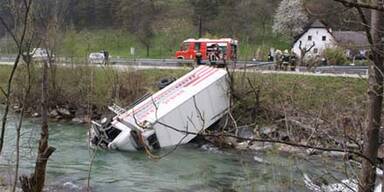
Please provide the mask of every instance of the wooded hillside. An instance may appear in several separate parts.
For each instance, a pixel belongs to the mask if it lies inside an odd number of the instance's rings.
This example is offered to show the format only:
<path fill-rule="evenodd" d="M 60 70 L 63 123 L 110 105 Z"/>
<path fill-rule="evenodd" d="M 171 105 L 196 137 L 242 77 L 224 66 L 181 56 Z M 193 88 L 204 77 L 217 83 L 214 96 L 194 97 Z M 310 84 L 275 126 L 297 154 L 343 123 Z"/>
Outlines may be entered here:
<path fill-rule="evenodd" d="M 90 51 L 97 51 L 101 49 L 108 49 L 115 55 L 127 55 L 130 47 L 142 48 L 138 55 L 150 57 L 171 57 L 183 39 L 190 38 L 199 38 L 199 25 L 201 20 L 201 31 L 203 37 L 232 37 L 240 40 L 242 50 L 241 54 L 250 57 L 254 57 L 258 49 L 266 50 L 270 47 L 285 49 L 290 47 L 291 40 L 272 33 L 272 25 L 275 12 L 281 0 L 167 0 L 112 0 L 108 1 L 102 0 L 54 0 L 50 1 L 42 0 L 36 0 L 33 6 L 46 8 L 46 14 L 56 14 L 59 19 L 60 31 L 63 33 L 58 51 L 65 55 L 83 56 Z M 353 19 L 354 15 L 353 11 L 340 12 L 341 6 L 331 0 L 310 0 L 305 3 L 310 16 L 325 19 L 328 24 L 336 30 L 341 29 L 353 29 L 361 27 Z M 0 2 L 0 15 L 5 16 L 10 14 L 9 9 Z M 11 53 L 12 48 L 0 46 L 0 52 Z M 0 37 L 5 36 L 5 30 L 1 25 L 0 30 Z M 45 17 L 43 15 L 34 15 L 37 21 Z M 7 41 L 3 40 L 2 45 L 6 45 Z"/>

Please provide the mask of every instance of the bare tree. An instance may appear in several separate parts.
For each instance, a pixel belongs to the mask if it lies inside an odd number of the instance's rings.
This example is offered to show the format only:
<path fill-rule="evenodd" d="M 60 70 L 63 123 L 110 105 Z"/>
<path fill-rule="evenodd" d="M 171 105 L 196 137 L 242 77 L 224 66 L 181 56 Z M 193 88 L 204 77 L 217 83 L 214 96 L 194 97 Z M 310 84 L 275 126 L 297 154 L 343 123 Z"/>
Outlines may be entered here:
<path fill-rule="evenodd" d="M 384 2 L 381 0 L 363 1 L 335 0 L 334 1 L 342 3 L 344 6 L 354 8 L 357 10 L 364 25 L 371 49 L 371 59 L 372 61 L 369 66 L 369 78 L 367 118 L 367 125 L 365 129 L 363 148 L 363 153 L 367 158 L 362 159 L 362 167 L 359 180 L 359 192 L 373 191 L 375 186 L 377 161 L 378 150 L 380 144 L 379 139 L 379 135 L 381 124 L 382 107 L 383 97 L 383 88 L 384 56 L 384 49 L 382 40 L 384 36 L 384 28 L 383 24 L 384 20 Z M 370 9 L 371 11 L 370 20 L 371 18 L 370 24 L 362 9 Z"/>
<path fill-rule="evenodd" d="M 29 21 L 32 3 L 32 0 L 25 0 L 21 2 L 13 2 L 15 3 L 8 2 L 9 12 L 12 16 L 13 21 L 8 21 L 4 18 L 0 16 L 0 22 L 6 30 L 7 32 L 12 38 L 17 48 L 17 54 L 10 74 L 8 80 L 6 89 L 0 86 L 0 90 L 4 95 L 6 100 L 5 105 L 4 113 L 2 117 L 1 129 L 0 138 L 0 154 L 3 148 L 4 142 L 5 132 L 9 110 L 11 104 L 12 84 L 18 65 L 25 51 L 26 46 L 25 41 L 27 34 L 29 25 Z M 21 28 L 21 31 L 18 29 Z M 13 28 L 10 26 L 14 26 Z"/>
<path fill-rule="evenodd" d="M 313 42 L 313 43 L 308 49 L 305 45 L 303 48 L 302 43 L 302 41 L 299 41 L 300 57 L 300 64 L 301 66 L 305 66 L 305 56 L 306 56 L 308 52 L 310 52 L 315 45 L 315 42 Z M 309 65 L 308 67 L 310 67 Z"/>
<path fill-rule="evenodd" d="M 49 72 L 48 68 L 53 68 L 51 72 L 55 73 L 54 57 L 54 50 L 56 46 L 57 36 L 60 24 L 59 19 L 59 14 L 62 14 L 64 12 L 59 12 L 59 1 L 53 1 L 51 6 L 44 5 L 42 4 L 38 6 L 39 11 L 36 16 L 39 22 L 39 27 L 41 28 L 40 37 L 42 41 L 42 44 L 45 48 L 47 53 L 46 58 L 43 58 L 42 80 L 41 105 L 41 113 L 42 123 L 37 156 L 34 173 L 30 177 L 24 176 L 20 178 L 23 190 L 27 192 L 39 192 L 43 190 L 45 182 L 46 167 L 50 156 L 55 150 L 55 148 L 49 145 L 48 138 L 49 140 L 48 119 L 48 111 L 49 107 L 48 105 L 49 97 L 48 93 L 49 85 Z M 55 87 L 55 84 L 52 85 Z M 55 76 L 51 77 L 54 78 Z"/>
<path fill-rule="evenodd" d="M 16 157 L 15 172 L 13 184 L 12 188 L 12 192 L 15 192 L 18 180 L 18 176 L 20 160 L 20 146 L 21 130 L 24 117 L 26 109 L 29 107 L 28 103 L 28 99 L 31 89 L 31 65 L 31 60 L 29 59 L 23 59 L 26 65 L 27 74 L 26 81 L 26 86 L 22 100 L 21 106 L 21 110 L 20 114 L 19 121 L 16 128 Z M 23 57 L 25 58 L 29 58 L 28 55 L 27 57 Z"/>

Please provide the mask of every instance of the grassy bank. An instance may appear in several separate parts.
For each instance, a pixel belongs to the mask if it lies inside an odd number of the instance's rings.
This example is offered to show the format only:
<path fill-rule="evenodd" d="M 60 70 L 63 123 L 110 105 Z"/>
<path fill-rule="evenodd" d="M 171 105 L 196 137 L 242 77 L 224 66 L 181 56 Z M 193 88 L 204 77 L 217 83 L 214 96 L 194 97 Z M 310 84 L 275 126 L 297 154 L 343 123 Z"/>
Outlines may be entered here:
<path fill-rule="evenodd" d="M 235 81 L 235 90 L 240 99 L 244 101 L 244 105 L 254 104 L 256 95 L 259 97 L 259 104 L 265 108 L 274 109 L 281 112 L 292 108 L 302 111 L 317 113 L 326 110 L 324 115 L 328 115 L 338 112 L 343 112 L 352 111 L 352 108 L 365 108 L 366 93 L 367 87 L 367 80 L 363 79 L 339 77 L 327 77 L 281 74 L 236 73 L 234 77 Z M 246 97 L 241 97 L 242 94 Z"/>
<path fill-rule="evenodd" d="M 269 127 L 267 132 L 273 131 L 267 136 L 282 140 L 317 146 L 324 146 L 337 147 L 342 143 L 351 143 L 358 146 L 364 132 L 365 122 L 367 80 L 363 79 L 336 77 L 322 77 L 295 75 L 273 74 L 243 74 L 239 73 L 235 75 L 235 98 L 234 113 L 238 124 L 252 126 L 259 132 L 263 132 L 265 126 Z"/>
<path fill-rule="evenodd" d="M 173 70 L 147 70 L 141 71 L 127 70 L 118 72 L 110 68 L 75 67 L 77 68 L 50 68 L 49 87 L 49 105 L 52 109 L 63 106 L 67 108 L 76 110 L 81 109 L 81 113 L 87 113 L 83 110 L 91 110 L 99 112 L 105 112 L 109 104 L 116 103 L 125 107 L 148 92 L 152 93 L 157 91 L 157 81 L 164 77 L 180 77 L 185 71 L 181 70 L 177 71 Z M 28 100 L 29 105 L 32 106 L 31 112 L 38 110 L 41 88 L 40 90 L 41 74 L 40 68 L 33 67 L 31 70 L 32 80 L 32 90 Z M 26 83 L 27 73 L 25 68 L 21 66 L 18 70 L 14 81 L 12 99 L 16 105 L 21 100 L 22 96 L 26 87 Z M 5 86 L 7 77 L 11 69 L 9 66 L 0 66 L 0 85 Z"/>
<path fill-rule="evenodd" d="M 336 77 L 325 77 L 279 74 L 266 74 L 237 72 L 232 74 L 234 79 L 233 88 L 233 105 L 231 109 L 233 117 L 228 122 L 229 130 L 237 126 L 243 126 L 251 128 L 258 136 L 291 141 L 304 144 L 338 147 L 339 143 L 361 141 L 363 133 L 365 118 L 367 81 L 363 79 Z M 65 109 L 70 112 L 72 116 L 54 116 L 55 119 L 78 117 L 84 121 L 88 121 L 90 117 L 96 119 L 107 113 L 107 106 L 115 103 L 121 106 L 127 106 L 147 93 L 153 93 L 157 91 L 156 82 L 165 77 L 179 77 L 189 70 L 145 70 L 135 71 L 131 70 L 119 71 L 109 68 L 99 68 L 81 67 L 67 68 L 50 68 L 49 106 L 51 111 Z M 40 68 L 32 68 L 32 91 L 28 101 L 30 107 L 28 113 L 32 114 L 39 111 L 40 92 Z M 25 69 L 20 68 L 17 72 L 13 88 L 12 101 L 16 106 L 21 99 L 26 86 L 25 82 L 26 74 Z M 11 68 L 2 66 L 0 70 L 0 84 L 4 87 L 7 75 Z M 218 141 L 220 146 L 223 141 Z"/>
<path fill-rule="evenodd" d="M 271 121 L 288 116 L 312 116 L 325 121 L 334 121 L 338 119 L 357 117 L 362 119 L 364 115 L 367 84 L 365 80 L 352 78 L 332 77 L 323 77 L 277 74 L 240 73 L 234 73 L 234 109 L 239 123 L 246 124 L 256 121 Z M 119 72 L 109 68 L 99 68 L 78 67 L 74 68 L 50 68 L 50 104 L 52 108 L 57 106 L 84 107 L 91 107 L 100 111 L 105 111 L 107 105 L 114 103 L 126 106 L 148 92 L 153 93 L 157 91 L 156 82 L 165 77 L 178 77 L 187 72 L 187 70 L 146 70 L 138 71 L 128 70 Z M 32 91 L 29 101 L 32 106 L 38 105 L 40 94 L 40 68 L 32 68 Z M 19 68 L 14 83 L 13 101 L 17 103 L 22 96 L 25 85 L 26 72 L 24 68 Z M 0 85 L 4 87 L 11 68 L 7 66 L 0 66 Z"/>

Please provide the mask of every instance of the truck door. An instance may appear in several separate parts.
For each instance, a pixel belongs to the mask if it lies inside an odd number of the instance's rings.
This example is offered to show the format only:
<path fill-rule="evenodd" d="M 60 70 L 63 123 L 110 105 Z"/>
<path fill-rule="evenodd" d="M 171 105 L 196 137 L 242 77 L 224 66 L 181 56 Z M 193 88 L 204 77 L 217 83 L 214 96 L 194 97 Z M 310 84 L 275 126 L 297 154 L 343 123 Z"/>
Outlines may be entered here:
<path fill-rule="evenodd" d="M 195 49 L 194 51 L 195 47 L 195 43 L 189 43 L 188 51 L 185 58 L 188 59 L 194 59 L 195 57 Z"/>
<path fill-rule="evenodd" d="M 202 59 L 205 60 L 207 60 L 207 44 L 203 42 L 200 44 L 200 51 L 202 55 Z"/>
<path fill-rule="evenodd" d="M 201 42 L 195 42 L 194 45 L 194 53 L 193 58 L 195 58 L 197 53 L 201 52 L 200 47 L 201 49 Z"/>

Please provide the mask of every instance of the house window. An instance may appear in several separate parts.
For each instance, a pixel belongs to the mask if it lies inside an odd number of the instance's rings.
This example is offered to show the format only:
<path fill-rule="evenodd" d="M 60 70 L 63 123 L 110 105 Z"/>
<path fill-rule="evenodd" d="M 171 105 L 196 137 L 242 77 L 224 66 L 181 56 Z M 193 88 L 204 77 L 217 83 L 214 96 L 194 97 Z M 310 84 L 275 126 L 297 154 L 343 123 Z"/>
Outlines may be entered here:
<path fill-rule="evenodd" d="M 322 36 L 322 41 L 326 41 L 326 36 Z"/>
<path fill-rule="evenodd" d="M 310 34 L 308 37 L 308 41 L 311 41 L 312 40 L 312 36 Z"/>
<path fill-rule="evenodd" d="M 313 52 L 315 53 L 313 54 L 317 54 L 318 52 L 318 48 L 314 48 Z"/>

